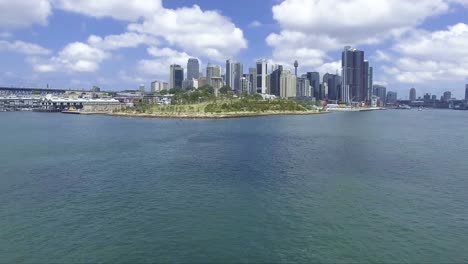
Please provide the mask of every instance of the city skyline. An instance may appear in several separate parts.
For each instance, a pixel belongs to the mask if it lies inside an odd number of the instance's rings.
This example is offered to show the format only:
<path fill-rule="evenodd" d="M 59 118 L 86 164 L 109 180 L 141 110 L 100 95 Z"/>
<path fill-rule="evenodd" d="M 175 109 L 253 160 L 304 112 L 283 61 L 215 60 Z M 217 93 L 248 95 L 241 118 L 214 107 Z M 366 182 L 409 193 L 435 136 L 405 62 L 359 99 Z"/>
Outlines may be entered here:
<path fill-rule="evenodd" d="M 153 80 L 169 81 L 169 66 L 176 63 L 187 70 L 187 60 L 192 57 L 200 59 L 199 72 L 203 72 L 208 63 L 224 65 L 227 59 L 232 58 L 245 66 L 243 73 L 250 73 L 247 69 L 255 67 L 257 59 L 264 58 L 268 60 L 267 65 L 282 64 L 285 70 L 294 71 L 294 60 L 299 62 L 298 75 L 319 71 L 320 76 L 341 72 L 341 52 L 344 46 L 348 45 L 366 52 L 366 58 L 373 67 L 374 83 L 384 85 L 390 90 L 397 92 L 402 99 L 409 98 L 409 89 L 415 86 L 420 96 L 427 93 L 439 95 L 448 90 L 457 98 L 464 98 L 468 72 L 468 57 L 462 48 L 468 37 L 468 22 L 464 15 L 467 5 L 464 1 L 417 1 L 403 5 L 400 1 L 358 2 L 369 7 L 356 9 L 357 2 L 350 1 L 347 9 L 340 9 L 336 16 L 345 17 L 343 12 L 357 12 L 359 19 L 352 23 L 346 19 L 329 21 L 326 15 L 319 12 L 298 12 L 304 10 L 312 10 L 343 6 L 343 1 L 329 1 L 325 3 L 303 0 L 265 1 L 248 9 L 235 9 L 235 5 L 246 6 L 247 1 L 220 4 L 213 1 L 134 1 L 133 6 L 122 0 L 102 1 L 93 6 L 93 1 L 82 0 L 80 5 L 68 0 L 44 0 L 40 1 L 18 1 L 1 6 L 7 16 L 0 20 L 0 55 L 3 61 L 0 65 L 0 86 L 24 86 L 74 88 L 88 88 L 95 85 L 107 90 L 136 89 L 141 82 L 148 87 Z M 164 24 L 159 23 L 156 17 L 168 18 L 177 17 L 175 30 Z M 378 16 L 368 16 L 364 14 L 370 7 Z M 190 33 L 183 29 L 190 26 Z"/>

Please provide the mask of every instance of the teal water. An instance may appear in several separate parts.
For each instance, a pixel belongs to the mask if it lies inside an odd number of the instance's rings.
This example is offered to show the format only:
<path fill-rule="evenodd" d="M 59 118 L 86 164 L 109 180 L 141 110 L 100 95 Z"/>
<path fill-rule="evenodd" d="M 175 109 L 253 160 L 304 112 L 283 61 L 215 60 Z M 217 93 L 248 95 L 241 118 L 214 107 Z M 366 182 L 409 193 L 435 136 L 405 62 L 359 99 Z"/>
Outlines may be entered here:
<path fill-rule="evenodd" d="M 112 263 L 183 262 L 302 262 L 459 263 L 468 261 L 468 111 L 389 111 L 362 113 L 342 113 L 313 116 L 286 116 L 222 120 L 190 120 L 146 119 L 30 113 L 0 113 L 0 263 L 53 263 L 104 262 Z"/>

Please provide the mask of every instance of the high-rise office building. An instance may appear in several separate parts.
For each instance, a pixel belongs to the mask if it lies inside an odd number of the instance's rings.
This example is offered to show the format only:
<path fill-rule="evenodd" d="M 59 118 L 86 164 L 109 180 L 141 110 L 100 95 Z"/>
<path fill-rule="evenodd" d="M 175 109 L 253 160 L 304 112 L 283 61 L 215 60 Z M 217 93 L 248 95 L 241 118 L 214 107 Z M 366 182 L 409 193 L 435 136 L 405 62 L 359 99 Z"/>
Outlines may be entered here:
<path fill-rule="evenodd" d="M 296 83 L 296 97 L 311 97 L 312 91 L 310 83 L 310 81 L 306 78 L 298 77 Z"/>
<path fill-rule="evenodd" d="M 233 90 L 237 92 L 241 90 L 240 80 L 243 76 L 243 66 L 241 63 L 231 60 L 227 60 L 226 63 L 226 75 L 225 73 L 226 79 L 226 84 Z"/>
<path fill-rule="evenodd" d="M 386 87 L 381 85 L 374 85 L 373 88 L 373 92 L 375 96 L 379 97 L 382 102 L 386 102 Z"/>
<path fill-rule="evenodd" d="M 309 81 L 312 88 L 312 96 L 318 100 L 322 99 L 324 99 L 320 97 L 320 74 L 317 72 L 307 72 L 307 78 Z"/>
<path fill-rule="evenodd" d="M 245 76 L 249 74 L 244 74 L 243 77 L 240 78 L 240 84 L 241 88 L 240 92 L 243 93 L 249 93 L 250 91 L 250 78 L 247 76 Z"/>
<path fill-rule="evenodd" d="M 257 93 L 256 88 L 257 90 L 257 86 L 256 79 L 257 81 L 256 72 L 256 68 L 249 68 L 249 74 L 251 85 L 251 89 L 249 93 L 252 94 L 253 94 Z"/>
<path fill-rule="evenodd" d="M 283 98 L 289 98 L 296 97 L 296 84 L 297 80 L 296 76 L 292 74 L 289 70 L 284 70 L 281 72 L 280 81 L 280 97 Z"/>
<path fill-rule="evenodd" d="M 195 58 L 191 58 L 188 60 L 187 67 L 187 80 L 198 79 L 200 76 L 200 69 L 199 60 Z"/>
<path fill-rule="evenodd" d="M 387 93 L 387 97 L 386 100 L 387 104 L 396 104 L 397 100 L 397 93 L 395 92 L 390 91 Z"/>
<path fill-rule="evenodd" d="M 416 89 L 415 88 L 411 88 L 410 90 L 410 94 L 409 99 L 411 101 L 416 101 L 416 95 L 417 97 L 416 93 Z"/>
<path fill-rule="evenodd" d="M 452 96 L 450 91 L 445 91 L 447 92 L 444 92 L 443 96 L 443 100 L 444 102 L 448 102 L 451 98 Z"/>
<path fill-rule="evenodd" d="M 146 85 L 142 84 L 139 86 L 139 89 L 140 93 L 143 93 L 141 94 L 145 93 L 145 86 Z"/>
<path fill-rule="evenodd" d="M 267 66 L 267 61 L 263 59 L 256 62 L 256 85 L 257 93 L 266 94 L 267 92 L 267 77 L 268 73 Z"/>
<path fill-rule="evenodd" d="M 251 73 L 247 73 L 242 75 L 245 79 L 246 77 L 246 81 L 248 85 L 247 89 L 248 90 L 244 91 L 245 90 L 241 91 L 249 94 L 253 93 L 252 92 L 252 88 L 253 90 L 252 86 L 253 86 L 252 80 L 253 82 L 253 77 Z M 243 84 L 242 84 L 241 84 L 242 90 L 243 88 L 244 90 Z M 243 82 L 241 80 L 241 83 Z"/>
<path fill-rule="evenodd" d="M 280 97 L 280 92 L 281 78 L 281 74 L 283 70 L 283 66 L 279 65 L 277 65 L 277 66 L 272 69 L 274 69 L 270 75 L 270 94 Z"/>
<path fill-rule="evenodd" d="M 466 84 L 465 89 L 465 101 L 468 102 L 468 84 Z"/>
<path fill-rule="evenodd" d="M 175 64 L 170 66 L 170 89 L 181 88 L 182 88 L 183 84 L 184 76 L 184 69 L 179 65 L 178 65 Z"/>
<path fill-rule="evenodd" d="M 330 74 L 328 73 L 323 76 L 323 81 L 324 85 L 326 82 L 328 89 L 328 97 L 326 97 L 330 100 L 339 101 L 341 97 L 341 76 L 340 76 L 336 74 Z"/>
<path fill-rule="evenodd" d="M 207 82 L 210 86 L 214 87 L 213 81 L 212 83 L 213 78 L 216 78 L 221 77 L 221 67 L 218 65 L 208 64 L 207 67 L 206 72 L 207 70 L 206 76 Z M 216 83 L 217 85 L 219 80 L 215 80 L 218 82 Z"/>
<path fill-rule="evenodd" d="M 373 67 L 369 66 L 368 69 L 368 88 L 367 86 L 368 91 L 367 100 L 370 101 L 373 95 Z"/>
<path fill-rule="evenodd" d="M 432 95 L 431 100 L 431 101 L 435 102 L 437 99 L 437 95 Z"/>
<path fill-rule="evenodd" d="M 369 69 L 369 64 L 364 61 L 364 52 L 356 49 L 352 49 L 350 46 L 346 46 L 342 54 L 342 74 L 343 78 L 342 93 L 342 100 L 347 103 L 352 102 L 360 102 L 365 101 L 368 93 L 367 87 L 369 83 L 368 77 Z"/>

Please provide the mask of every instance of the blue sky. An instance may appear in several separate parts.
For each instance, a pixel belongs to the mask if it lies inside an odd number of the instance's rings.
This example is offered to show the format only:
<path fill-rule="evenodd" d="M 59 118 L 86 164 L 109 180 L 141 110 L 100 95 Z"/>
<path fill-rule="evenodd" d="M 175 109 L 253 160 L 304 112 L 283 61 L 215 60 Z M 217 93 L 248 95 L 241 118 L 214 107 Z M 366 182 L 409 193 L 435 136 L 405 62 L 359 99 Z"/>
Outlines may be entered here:
<path fill-rule="evenodd" d="M 345 44 L 364 50 L 375 71 L 374 81 L 400 93 L 398 98 L 407 98 L 409 89 L 415 87 L 420 97 L 426 92 L 440 95 L 445 91 L 452 91 L 459 99 L 464 93 L 464 84 L 468 82 L 468 52 L 465 46 L 468 41 L 468 0 L 416 0 L 409 2 L 402 0 L 260 0 L 253 1 L 183 0 L 99 0 L 18 0 L 14 1 L 0 0 L 0 7 L 4 14 L 0 20 L 0 86 L 34 86 L 43 87 L 48 84 L 52 87 L 88 89 L 95 84 L 107 90 L 136 89 L 140 83 L 148 84 L 154 80 L 167 80 L 170 63 L 186 64 L 187 57 L 196 57 L 200 59 L 203 67 L 209 62 L 223 65 L 226 59 L 233 58 L 243 62 L 245 71 L 254 65 L 256 59 L 263 58 L 289 67 L 296 58 L 300 64 L 300 72 L 318 71 L 322 74 L 339 70 L 341 50 Z"/>

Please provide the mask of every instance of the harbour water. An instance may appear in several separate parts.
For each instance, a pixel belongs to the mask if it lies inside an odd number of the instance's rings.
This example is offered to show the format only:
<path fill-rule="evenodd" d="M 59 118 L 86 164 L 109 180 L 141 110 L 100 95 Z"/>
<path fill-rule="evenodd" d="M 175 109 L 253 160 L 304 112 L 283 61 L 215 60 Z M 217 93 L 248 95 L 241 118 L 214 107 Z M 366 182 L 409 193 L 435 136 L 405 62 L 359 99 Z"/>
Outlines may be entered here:
<path fill-rule="evenodd" d="M 174 262 L 330 262 L 455 263 L 468 262 L 468 112 L 443 110 L 411 111 L 394 111 L 359 112 L 304 116 L 281 116 L 220 120 L 191 120 L 147 119 L 17 112 L 0 113 L 0 263 L 51 263 L 106 262 L 115 263 Z"/>

